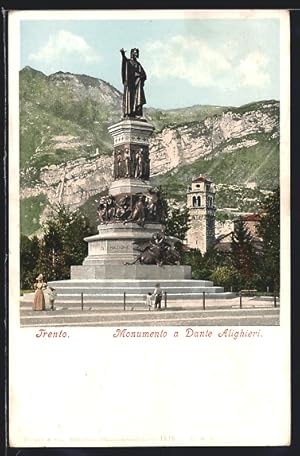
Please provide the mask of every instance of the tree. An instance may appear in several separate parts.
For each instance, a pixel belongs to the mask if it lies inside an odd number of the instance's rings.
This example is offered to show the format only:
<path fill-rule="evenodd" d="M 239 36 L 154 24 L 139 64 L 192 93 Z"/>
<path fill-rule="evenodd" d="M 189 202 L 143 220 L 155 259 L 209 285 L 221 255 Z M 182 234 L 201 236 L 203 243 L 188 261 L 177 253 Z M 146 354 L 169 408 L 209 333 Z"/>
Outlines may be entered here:
<path fill-rule="evenodd" d="M 81 264 L 87 253 L 87 245 L 84 241 L 83 238 L 92 234 L 92 230 L 89 222 L 85 215 L 78 209 L 72 212 L 66 207 L 62 205 L 58 205 L 55 209 L 53 216 L 48 221 L 44 228 L 44 235 L 41 243 L 40 254 L 38 260 L 38 271 L 43 274 L 47 280 L 68 279 L 70 276 L 70 265 Z"/>
<path fill-rule="evenodd" d="M 64 253 L 62 237 L 58 227 L 55 226 L 55 222 L 51 221 L 44 229 L 44 235 L 41 241 L 40 255 L 39 256 L 37 266 L 38 271 L 43 274 L 46 280 L 55 280 L 59 278 L 68 278 L 68 271 L 63 261 L 64 257 Z"/>
<path fill-rule="evenodd" d="M 228 254 L 225 252 L 219 251 L 211 247 L 205 252 L 204 256 L 203 275 L 207 278 L 211 280 L 212 275 L 216 269 L 217 268 L 224 265 L 228 263 Z"/>
<path fill-rule="evenodd" d="M 184 241 L 187 232 L 189 228 L 189 212 L 187 208 L 183 207 L 177 208 L 167 207 L 167 216 L 165 222 L 165 231 L 166 235 L 171 236 L 177 237 L 179 240 Z"/>
<path fill-rule="evenodd" d="M 217 266 L 215 270 L 211 274 L 210 278 L 214 283 L 216 285 L 224 287 L 225 290 L 229 291 L 234 290 L 236 291 L 240 289 L 241 278 L 240 273 L 232 264 L 223 265 Z"/>
<path fill-rule="evenodd" d="M 257 255 L 255 250 L 252 237 L 246 228 L 243 221 L 239 219 L 235 224 L 231 242 L 231 254 L 230 254 L 232 265 L 235 270 L 239 272 L 239 283 L 236 284 L 241 288 L 251 288 L 255 287 L 258 280 L 259 279 L 257 271 L 258 261 Z"/>
<path fill-rule="evenodd" d="M 35 235 L 32 239 L 24 235 L 21 235 L 20 244 L 20 273 L 21 289 L 31 289 L 33 286 L 37 272 L 36 268 L 40 250 L 40 244 L 38 239 Z"/>
<path fill-rule="evenodd" d="M 191 266 L 192 272 L 192 278 L 195 279 L 199 279 L 204 277 L 201 277 L 202 271 L 203 259 L 202 255 L 200 251 L 196 249 L 190 249 L 189 251 L 185 252 L 183 252 L 182 257 L 182 264 L 189 265 Z"/>
<path fill-rule="evenodd" d="M 267 196 L 261 207 L 261 221 L 258 232 L 262 239 L 263 243 L 263 251 L 262 256 L 263 266 L 262 273 L 265 283 L 269 286 L 271 291 L 278 290 L 280 282 L 280 191 L 278 187 L 271 195 Z"/>
<path fill-rule="evenodd" d="M 192 275 L 193 279 L 208 280 L 213 280 L 212 278 L 213 274 L 217 268 L 222 266 L 226 264 L 228 255 L 224 252 L 220 252 L 212 248 L 210 248 L 203 256 L 198 249 L 191 249 L 187 252 L 183 254 L 183 264 L 191 265 L 192 269 Z"/>

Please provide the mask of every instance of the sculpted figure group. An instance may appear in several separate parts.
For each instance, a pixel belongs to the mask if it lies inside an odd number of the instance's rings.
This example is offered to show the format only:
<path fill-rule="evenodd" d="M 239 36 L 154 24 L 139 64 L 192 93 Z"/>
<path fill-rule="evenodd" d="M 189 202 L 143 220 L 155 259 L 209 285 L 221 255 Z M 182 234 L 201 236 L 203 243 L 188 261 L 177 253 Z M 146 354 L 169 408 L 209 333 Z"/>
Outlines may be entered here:
<path fill-rule="evenodd" d="M 166 239 L 162 232 L 156 232 L 152 237 L 151 241 L 140 245 L 136 245 L 140 253 L 136 260 L 130 264 L 134 264 L 138 262 L 142 264 L 155 264 L 158 266 L 180 264 L 180 255 L 170 241 Z"/>
<path fill-rule="evenodd" d="M 141 147 L 136 150 L 130 150 L 129 146 L 124 149 L 120 149 L 114 150 L 113 157 L 113 163 L 114 177 L 115 179 L 124 178 L 137 178 L 144 179 L 148 180 L 150 173 L 150 166 L 149 151 Z"/>
<path fill-rule="evenodd" d="M 102 197 L 97 210 L 99 218 L 100 224 L 106 224 L 112 222 L 122 222 L 125 224 L 130 222 L 134 222 L 142 226 L 146 223 L 163 222 L 165 214 L 164 202 L 158 190 L 154 189 L 150 189 L 150 191 L 146 193 L 140 193 L 133 195 L 125 194 L 114 196 L 110 195 Z"/>

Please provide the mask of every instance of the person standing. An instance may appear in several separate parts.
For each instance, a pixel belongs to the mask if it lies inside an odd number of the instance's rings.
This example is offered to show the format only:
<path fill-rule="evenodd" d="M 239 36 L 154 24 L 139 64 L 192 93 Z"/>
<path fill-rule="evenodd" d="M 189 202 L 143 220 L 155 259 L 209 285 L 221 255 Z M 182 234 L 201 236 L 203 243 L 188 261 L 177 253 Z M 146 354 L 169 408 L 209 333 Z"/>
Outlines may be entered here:
<path fill-rule="evenodd" d="M 154 308 L 160 310 L 161 310 L 162 292 L 162 290 L 159 283 L 157 283 L 154 290 L 153 295 L 154 299 Z"/>
<path fill-rule="evenodd" d="M 43 280 L 43 275 L 39 274 L 34 285 L 35 292 L 33 306 L 33 310 L 36 311 L 40 311 L 45 310 L 45 302 L 44 291 L 42 291 L 46 288 L 46 284 Z"/>

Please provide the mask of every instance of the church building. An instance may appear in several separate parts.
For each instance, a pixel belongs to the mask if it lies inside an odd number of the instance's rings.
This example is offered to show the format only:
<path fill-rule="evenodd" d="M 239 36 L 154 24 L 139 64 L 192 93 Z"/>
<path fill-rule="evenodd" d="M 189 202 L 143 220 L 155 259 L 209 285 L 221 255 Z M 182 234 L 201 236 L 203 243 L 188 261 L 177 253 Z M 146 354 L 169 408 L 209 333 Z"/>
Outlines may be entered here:
<path fill-rule="evenodd" d="M 215 203 L 215 187 L 213 183 L 202 175 L 192 180 L 192 183 L 187 192 L 187 207 L 189 211 L 190 219 L 190 227 L 187 233 L 187 243 L 188 247 L 200 250 L 203 255 L 207 251 L 209 247 L 213 245 L 215 241 L 215 214 L 216 210 Z"/>

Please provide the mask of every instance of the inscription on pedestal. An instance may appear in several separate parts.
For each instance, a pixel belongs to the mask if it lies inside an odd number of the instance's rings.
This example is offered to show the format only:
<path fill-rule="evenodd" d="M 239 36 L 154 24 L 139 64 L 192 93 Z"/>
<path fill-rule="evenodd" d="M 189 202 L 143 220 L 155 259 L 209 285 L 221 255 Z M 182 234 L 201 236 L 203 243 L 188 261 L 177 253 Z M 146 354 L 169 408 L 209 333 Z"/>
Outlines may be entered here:
<path fill-rule="evenodd" d="M 97 240 L 97 241 L 89 243 L 89 254 L 92 255 L 104 254 L 107 253 L 107 241 L 105 240 Z"/>
<path fill-rule="evenodd" d="M 132 246 L 126 242 L 122 241 L 114 241 L 108 243 L 108 253 L 128 253 L 132 252 Z"/>

